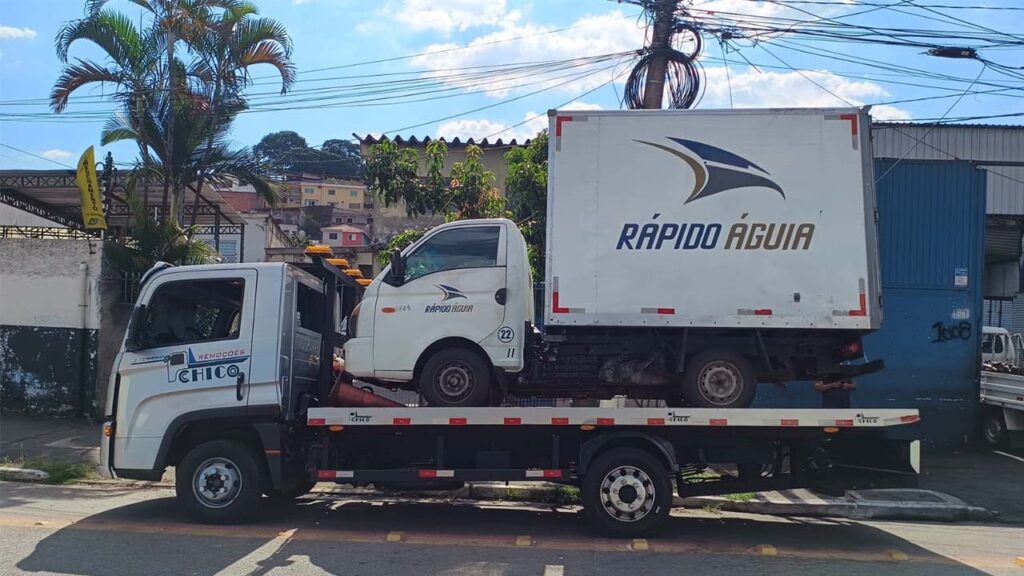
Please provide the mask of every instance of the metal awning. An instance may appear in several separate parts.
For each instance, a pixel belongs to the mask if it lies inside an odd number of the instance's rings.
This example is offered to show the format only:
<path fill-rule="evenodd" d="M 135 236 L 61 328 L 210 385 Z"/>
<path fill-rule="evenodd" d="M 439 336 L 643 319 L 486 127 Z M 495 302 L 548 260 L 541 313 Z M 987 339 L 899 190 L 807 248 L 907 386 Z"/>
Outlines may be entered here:
<path fill-rule="evenodd" d="M 74 170 L 0 170 L 0 202 L 50 220 L 57 224 L 82 231 L 81 195 L 77 187 Z M 187 190 L 185 197 L 185 206 L 186 223 L 190 222 L 194 212 L 199 234 L 239 234 L 245 222 L 241 215 L 210 186 L 205 186 L 199 197 L 199 204 L 194 206 L 196 194 Z M 131 215 L 124 186 L 117 178 L 124 178 L 115 173 L 109 205 L 106 216 L 108 227 L 127 229 Z M 145 193 L 150 209 L 158 212 L 162 203 L 163 187 L 154 182 L 144 189 L 140 184 L 135 193 Z"/>

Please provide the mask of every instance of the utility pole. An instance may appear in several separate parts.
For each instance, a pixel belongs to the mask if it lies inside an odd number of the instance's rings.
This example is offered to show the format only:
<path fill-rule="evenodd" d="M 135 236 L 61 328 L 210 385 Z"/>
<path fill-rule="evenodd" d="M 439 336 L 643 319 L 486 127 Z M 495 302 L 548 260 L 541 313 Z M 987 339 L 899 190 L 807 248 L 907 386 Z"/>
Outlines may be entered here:
<path fill-rule="evenodd" d="M 674 23 L 674 16 L 679 0 L 651 0 L 654 4 L 654 17 L 651 43 L 650 48 L 651 56 L 646 73 L 643 109 L 658 109 L 662 108 L 667 69 L 668 57 L 667 52 L 671 46 Z"/>

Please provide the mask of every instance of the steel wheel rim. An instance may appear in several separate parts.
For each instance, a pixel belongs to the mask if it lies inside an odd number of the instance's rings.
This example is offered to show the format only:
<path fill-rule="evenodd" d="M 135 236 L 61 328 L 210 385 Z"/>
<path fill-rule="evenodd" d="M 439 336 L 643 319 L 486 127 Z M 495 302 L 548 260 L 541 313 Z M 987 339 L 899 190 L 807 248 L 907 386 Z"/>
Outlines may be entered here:
<path fill-rule="evenodd" d="M 744 389 L 742 372 L 736 365 L 730 362 L 718 360 L 706 364 L 699 372 L 697 382 L 701 396 L 714 405 L 727 406 L 735 402 L 740 396 Z"/>
<path fill-rule="evenodd" d="M 220 509 L 228 506 L 236 500 L 242 488 L 242 477 L 237 467 L 231 460 L 221 457 L 214 457 L 206 460 L 197 468 L 193 478 L 192 487 L 195 496 L 203 506 L 213 509 Z"/>
<path fill-rule="evenodd" d="M 636 467 L 627 465 L 618 467 L 607 473 L 601 483 L 600 492 L 601 504 L 604 511 L 613 518 L 618 521 L 630 523 L 639 521 L 649 515 L 654 508 L 656 497 L 656 491 L 653 481 L 644 471 Z"/>
<path fill-rule="evenodd" d="M 475 383 L 471 367 L 461 362 L 449 362 L 442 367 L 437 378 L 437 386 L 439 394 L 448 401 L 455 402 L 465 399 L 473 390 Z"/>

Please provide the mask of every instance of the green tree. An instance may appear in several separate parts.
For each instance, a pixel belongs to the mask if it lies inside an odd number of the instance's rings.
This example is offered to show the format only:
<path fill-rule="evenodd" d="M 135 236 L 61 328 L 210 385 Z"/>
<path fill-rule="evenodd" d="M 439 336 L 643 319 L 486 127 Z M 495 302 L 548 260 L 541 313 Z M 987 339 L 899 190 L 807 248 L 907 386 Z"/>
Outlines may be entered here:
<path fill-rule="evenodd" d="M 504 157 L 508 167 L 508 172 L 505 182 L 506 197 L 509 209 L 522 230 L 527 242 L 530 261 L 536 279 L 545 278 L 547 192 L 548 160 L 548 136 L 546 131 L 542 131 L 525 147 L 515 147 L 508 151 Z"/>
<path fill-rule="evenodd" d="M 393 141 L 383 140 L 370 148 L 370 156 L 365 163 L 369 190 L 387 206 L 403 203 L 409 217 L 436 214 L 444 215 L 446 221 L 477 218 L 513 217 L 504 200 L 495 188 L 496 178 L 493 172 L 486 170 L 482 161 L 483 151 L 479 146 L 471 145 L 466 148 L 466 160 L 452 164 L 448 176 L 443 173 L 448 149 L 443 141 L 433 139 L 425 148 L 425 175 L 419 174 L 420 158 L 415 149 L 398 147 Z M 415 229 L 404 231 L 390 238 L 379 258 L 386 266 L 389 262 L 391 253 L 396 249 L 403 249 L 423 236 L 427 229 Z"/>
<path fill-rule="evenodd" d="M 338 139 L 328 139 L 321 145 L 320 152 L 323 159 L 321 173 L 326 176 L 343 179 L 349 179 L 362 181 L 365 177 L 365 164 L 362 157 L 359 144 L 350 140 Z"/>
<path fill-rule="evenodd" d="M 159 221 L 154 218 L 149 211 L 142 208 L 141 200 L 135 192 L 135 182 L 130 180 L 129 191 L 127 199 L 133 215 L 133 224 L 131 236 L 120 241 L 107 241 L 107 256 L 116 268 L 127 274 L 140 274 L 148 270 L 157 262 L 162 261 L 177 265 L 190 265 L 211 263 L 217 260 L 217 254 L 213 247 L 202 241 L 194 238 L 190 231 L 169 220 Z"/>

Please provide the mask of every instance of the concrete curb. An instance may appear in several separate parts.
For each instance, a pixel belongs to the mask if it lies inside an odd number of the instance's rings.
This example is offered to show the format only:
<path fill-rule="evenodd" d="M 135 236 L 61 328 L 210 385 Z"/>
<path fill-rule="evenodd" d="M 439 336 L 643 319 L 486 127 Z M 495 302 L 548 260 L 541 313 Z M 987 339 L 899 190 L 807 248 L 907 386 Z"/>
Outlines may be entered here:
<path fill-rule="evenodd" d="M 49 474 L 45 471 L 27 468 L 7 467 L 0 467 L 0 478 L 17 481 L 30 482 L 42 482 L 49 480 Z"/>

